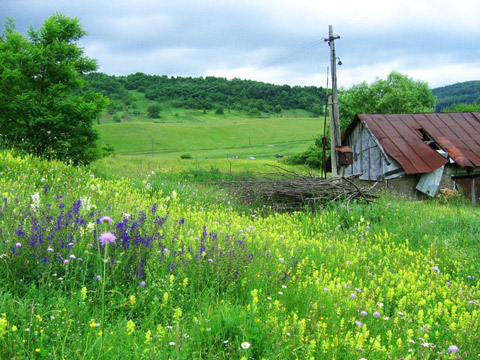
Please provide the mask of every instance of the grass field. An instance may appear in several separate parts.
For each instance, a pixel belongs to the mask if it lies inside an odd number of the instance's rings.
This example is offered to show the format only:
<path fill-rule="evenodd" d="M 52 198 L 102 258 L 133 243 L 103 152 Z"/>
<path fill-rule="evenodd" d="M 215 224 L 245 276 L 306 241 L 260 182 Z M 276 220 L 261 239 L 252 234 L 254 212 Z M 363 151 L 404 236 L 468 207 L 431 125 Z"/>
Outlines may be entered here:
<path fill-rule="evenodd" d="M 135 108 L 124 105 L 123 111 L 118 111 L 115 115 L 119 118 L 121 122 L 147 122 L 152 123 L 156 122 L 165 123 L 200 122 L 213 120 L 224 119 L 234 120 L 247 118 L 251 117 L 244 111 L 231 110 L 226 109 L 223 115 L 215 114 L 216 110 L 200 110 L 180 108 L 173 107 L 170 102 L 160 103 L 161 110 L 160 113 L 160 118 L 156 119 L 149 118 L 147 111 L 148 107 L 153 104 L 158 104 L 157 102 L 145 98 L 144 94 L 134 90 L 128 90 L 134 100 Z M 311 113 L 305 110 L 299 109 L 283 109 L 280 114 L 264 113 L 260 113 L 263 118 L 302 118 L 310 117 Z M 100 124 L 113 123 L 117 122 L 113 118 L 113 114 L 108 114 L 106 111 L 100 119 Z"/>
<path fill-rule="evenodd" d="M 183 154 L 189 154 L 194 158 L 230 158 L 237 156 L 244 159 L 252 156 L 256 158 L 275 159 L 275 154 L 290 155 L 306 150 L 323 130 L 323 120 L 316 118 L 282 118 L 252 119 L 226 117 L 226 118 L 205 119 L 195 122 L 185 121 L 177 123 L 132 122 L 101 124 L 96 127 L 100 135 L 101 142 L 112 145 L 118 154 L 153 154 L 163 158 L 178 159 Z"/>
<path fill-rule="evenodd" d="M 153 163 L 137 158 L 127 167 L 127 158 L 113 159 L 79 168 L 28 157 L 17 157 L 3 150 L 0 158 L 0 359 L 370 359 L 474 359 L 480 357 L 480 246 L 478 241 L 480 212 L 461 200 L 404 201 L 385 197 L 371 205 L 351 204 L 349 213 L 342 204 L 330 204 L 323 209 L 291 213 L 277 213 L 264 208 L 237 206 L 235 198 L 227 193 L 213 194 L 183 175 L 176 179 L 150 169 Z"/>
<path fill-rule="evenodd" d="M 189 155 L 195 159 L 221 159 L 232 158 L 247 159 L 251 157 L 266 160 L 275 160 L 276 153 L 289 156 L 306 150 L 323 131 L 323 118 L 313 118 L 310 113 L 304 110 L 283 110 L 278 114 L 261 114 L 261 118 L 252 118 L 245 112 L 233 110 L 225 110 L 224 114 L 216 114 L 214 110 L 200 110 L 176 108 L 169 103 L 161 104 L 161 117 L 153 120 L 147 116 L 147 108 L 155 102 L 145 98 L 143 93 L 130 90 L 136 108 L 124 106 L 123 110 L 114 114 L 120 122 L 115 121 L 106 111 L 96 126 L 100 136 L 100 144 L 108 144 L 113 146 L 116 155 L 143 155 L 148 154 L 163 160 L 179 159 L 183 155 Z"/>

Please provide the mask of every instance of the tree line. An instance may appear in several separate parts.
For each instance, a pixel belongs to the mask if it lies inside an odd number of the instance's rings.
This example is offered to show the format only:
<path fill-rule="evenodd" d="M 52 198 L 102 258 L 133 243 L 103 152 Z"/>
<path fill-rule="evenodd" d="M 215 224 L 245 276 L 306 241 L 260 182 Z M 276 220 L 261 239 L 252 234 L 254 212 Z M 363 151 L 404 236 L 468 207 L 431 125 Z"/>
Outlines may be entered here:
<path fill-rule="evenodd" d="M 433 89 L 433 93 L 437 99 L 436 111 L 442 111 L 446 108 L 455 108 L 457 104 L 472 104 L 478 106 L 463 106 L 462 109 L 468 108 L 469 110 L 458 110 L 461 111 L 480 111 L 480 81 L 470 81 L 454 84 Z"/>
<path fill-rule="evenodd" d="M 124 76 L 117 76 L 100 73 L 92 73 L 84 74 L 83 78 L 86 82 L 85 90 L 99 92 L 110 99 L 112 110 L 120 109 L 121 105 L 130 105 L 134 101 L 129 90 L 135 90 L 144 94 L 145 98 L 179 108 L 209 110 L 226 109 L 244 111 L 248 113 L 278 113 L 283 110 L 294 109 L 302 109 L 310 112 L 317 116 L 323 113 L 325 98 L 325 89 L 321 87 L 309 86 L 276 85 L 250 80 L 242 80 L 237 78 L 229 80 L 224 78 L 210 76 L 204 77 L 184 77 L 149 75 L 140 72 Z"/>

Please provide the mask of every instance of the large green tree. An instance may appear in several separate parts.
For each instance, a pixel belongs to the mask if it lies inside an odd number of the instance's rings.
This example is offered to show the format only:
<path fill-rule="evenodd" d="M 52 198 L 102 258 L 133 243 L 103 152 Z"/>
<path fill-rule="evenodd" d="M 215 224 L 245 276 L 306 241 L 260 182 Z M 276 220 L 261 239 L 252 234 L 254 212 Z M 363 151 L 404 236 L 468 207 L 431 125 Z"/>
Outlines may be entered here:
<path fill-rule="evenodd" d="M 339 90 L 339 103 L 342 134 L 356 114 L 367 113 L 379 113 L 386 114 L 405 113 L 428 112 L 434 111 L 435 103 L 435 97 L 432 92 L 427 83 L 420 81 L 414 80 L 406 75 L 397 72 L 393 72 L 388 75 L 387 79 L 378 79 L 370 85 L 364 82 L 353 86 L 349 90 Z"/>
<path fill-rule="evenodd" d="M 16 31 L 13 20 L 7 18 L 0 42 L 0 126 L 3 142 L 12 147 L 40 156 L 78 163 L 87 163 L 95 159 L 98 154 L 96 146 L 97 134 L 93 127 L 93 121 L 98 118 L 109 101 L 97 93 L 81 91 L 85 82 L 80 78 L 81 74 L 96 70 L 97 65 L 96 61 L 85 56 L 78 42 L 86 33 L 82 28 L 77 18 L 72 18 L 59 14 L 55 14 L 47 19 L 36 32 L 31 26 L 26 37 Z"/>

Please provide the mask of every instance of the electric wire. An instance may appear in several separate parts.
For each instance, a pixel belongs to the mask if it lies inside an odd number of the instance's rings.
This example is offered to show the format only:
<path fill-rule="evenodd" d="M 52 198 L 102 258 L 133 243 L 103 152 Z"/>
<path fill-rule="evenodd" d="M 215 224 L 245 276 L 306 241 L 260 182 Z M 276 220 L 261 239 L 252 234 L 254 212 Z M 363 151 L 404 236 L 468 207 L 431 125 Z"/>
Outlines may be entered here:
<path fill-rule="evenodd" d="M 321 44 L 325 41 L 323 40 L 316 40 L 299 48 L 270 62 L 263 65 L 248 73 L 244 74 L 244 79 L 249 76 L 259 71 L 271 66 L 282 62 L 304 52 Z M 194 93 L 183 97 L 184 98 L 173 99 L 166 101 L 167 103 L 175 101 L 184 100 L 195 97 L 223 85 L 224 84 L 217 84 L 219 85 L 214 85 L 208 88 L 200 90 Z"/>

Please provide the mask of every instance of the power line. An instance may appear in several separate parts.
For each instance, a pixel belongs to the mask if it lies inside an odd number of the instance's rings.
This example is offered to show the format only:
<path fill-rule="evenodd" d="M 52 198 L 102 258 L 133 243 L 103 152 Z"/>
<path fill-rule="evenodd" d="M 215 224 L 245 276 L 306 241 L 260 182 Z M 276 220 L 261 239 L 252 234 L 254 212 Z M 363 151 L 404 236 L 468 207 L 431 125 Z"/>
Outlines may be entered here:
<path fill-rule="evenodd" d="M 248 76 L 268 67 L 282 62 L 308 50 L 323 43 L 324 39 L 320 40 L 316 40 L 299 48 L 268 63 L 244 75 L 245 79 Z M 189 95 L 184 97 L 183 100 L 189 98 L 202 94 L 223 85 L 224 84 L 218 84 Z M 179 99 L 171 100 L 166 101 L 169 102 L 179 100 Z"/>

